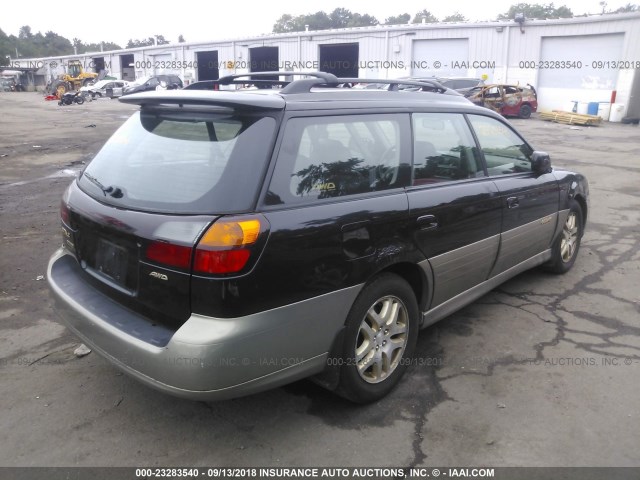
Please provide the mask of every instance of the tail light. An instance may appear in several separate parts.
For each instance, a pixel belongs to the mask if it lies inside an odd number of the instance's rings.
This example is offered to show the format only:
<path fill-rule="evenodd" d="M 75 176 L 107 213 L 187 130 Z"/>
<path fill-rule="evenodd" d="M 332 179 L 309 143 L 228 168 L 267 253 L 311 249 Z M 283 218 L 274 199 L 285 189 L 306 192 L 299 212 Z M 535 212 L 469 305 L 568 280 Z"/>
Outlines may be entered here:
<path fill-rule="evenodd" d="M 251 218 L 240 218 L 220 219 L 210 226 L 199 242 L 196 248 L 193 270 L 198 273 L 213 274 L 226 274 L 239 272 L 245 267 L 259 239 L 261 233 L 267 231 L 267 221 L 262 217 L 253 217 Z"/>
<path fill-rule="evenodd" d="M 146 259 L 168 266 L 186 270 L 190 268 L 193 260 L 193 272 L 212 275 L 237 273 L 244 269 L 253 254 L 258 251 L 261 245 L 262 234 L 268 230 L 268 222 L 263 216 L 221 218 L 209 226 L 194 249 L 188 246 L 183 246 L 164 241 L 153 241 L 146 247 Z"/>
<path fill-rule="evenodd" d="M 70 226 L 70 213 L 69 209 L 63 200 L 60 205 L 60 216 L 63 223 L 69 226 Z"/>
<path fill-rule="evenodd" d="M 169 266 L 187 270 L 190 268 L 192 248 L 159 241 L 153 241 L 148 246 L 146 250 L 146 257 L 150 260 Z"/>

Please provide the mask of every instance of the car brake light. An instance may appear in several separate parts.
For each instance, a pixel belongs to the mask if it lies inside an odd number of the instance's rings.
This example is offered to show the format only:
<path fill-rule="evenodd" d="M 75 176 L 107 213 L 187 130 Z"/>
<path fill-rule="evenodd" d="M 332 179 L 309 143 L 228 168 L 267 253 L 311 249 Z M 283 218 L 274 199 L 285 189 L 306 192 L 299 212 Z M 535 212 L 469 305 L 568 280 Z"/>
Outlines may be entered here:
<path fill-rule="evenodd" d="M 166 265 L 179 268 L 186 269 L 190 267 L 192 248 L 159 241 L 153 241 L 148 246 L 146 250 L 146 255 L 147 259 Z"/>
<path fill-rule="evenodd" d="M 257 217 L 245 220 L 231 219 L 219 220 L 209 227 L 198 244 L 196 250 L 194 264 L 194 271 L 199 273 L 218 274 L 236 273 L 243 269 L 249 260 L 251 253 L 251 248 L 257 241 L 260 234 L 264 229 L 267 220 L 260 221 Z"/>
<path fill-rule="evenodd" d="M 62 220 L 66 225 L 70 226 L 70 213 L 69 209 L 65 203 L 61 201 L 60 208 L 60 216 Z"/>

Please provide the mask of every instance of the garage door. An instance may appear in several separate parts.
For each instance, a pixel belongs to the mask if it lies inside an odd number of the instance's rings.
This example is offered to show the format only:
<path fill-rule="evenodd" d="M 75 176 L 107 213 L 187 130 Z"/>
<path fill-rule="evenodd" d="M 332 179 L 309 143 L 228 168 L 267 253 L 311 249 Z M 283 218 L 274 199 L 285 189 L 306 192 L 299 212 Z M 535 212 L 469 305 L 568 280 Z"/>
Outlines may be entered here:
<path fill-rule="evenodd" d="M 606 67 L 606 61 L 620 59 L 623 47 L 624 34 L 607 34 L 605 35 L 594 35 L 555 37 L 543 37 L 541 45 L 541 57 L 542 65 L 563 67 L 562 62 L 566 68 L 541 68 L 538 73 L 539 108 L 543 110 L 548 109 L 562 109 L 570 101 L 593 102 L 608 102 L 611 96 L 611 92 L 616 89 L 618 70 Z"/>
<path fill-rule="evenodd" d="M 179 69 L 172 68 L 173 59 L 171 53 L 166 54 L 158 54 L 151 57 L 153 62 L 154 72 L 156 74 L 178 74 L 180 73 Z"/>
<path fill-rule="evenodd" d="M 462 39 L 414 40 L 412 48 L 412 53 L 411 76 L 467 76 L 468 62 L 469 52 L 468 39 Z"/>

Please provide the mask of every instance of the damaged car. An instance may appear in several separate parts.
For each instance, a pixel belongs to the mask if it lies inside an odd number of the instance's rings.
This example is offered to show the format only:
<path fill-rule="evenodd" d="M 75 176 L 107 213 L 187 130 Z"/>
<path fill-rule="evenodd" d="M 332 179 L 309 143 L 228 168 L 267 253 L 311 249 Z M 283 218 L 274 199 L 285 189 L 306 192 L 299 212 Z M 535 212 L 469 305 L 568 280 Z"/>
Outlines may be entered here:
<path fill-rule="evenodd" d="M 108 79 L 102 80 L 90 85 L 84 86 L 80 89 L 80 93 L 90 95 L 92 99 L 106 97 L 111 98 L 123 96 L 123 90 L 129 86 L 129 82 L 121 80 L 115 80 Z"/>
<path fill-rule="evenodd" d="M 526 87 L 516 85 L 490 84 L 476 87 L 465 93 L 465 97 L 475 104 L 492 110 L 505 116 L 515 116 L 525 119 L 530 117 L 532 113 L 537 111 L 538 104 L 537 99 L 537 93 L 534 87 L 528 84 Z"/>

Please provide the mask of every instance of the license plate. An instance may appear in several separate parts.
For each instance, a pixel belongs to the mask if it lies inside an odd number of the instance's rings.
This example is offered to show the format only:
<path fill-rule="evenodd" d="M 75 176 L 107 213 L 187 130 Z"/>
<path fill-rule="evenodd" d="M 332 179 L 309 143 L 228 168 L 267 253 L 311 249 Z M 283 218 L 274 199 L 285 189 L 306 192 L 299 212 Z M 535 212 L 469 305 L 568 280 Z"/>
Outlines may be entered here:
<path fill-rule="evenodd" d="M 96 260 L 96 270 L 119 284 L 124 285 L 125 283 L 128 264 L 128 252 L 123 248 L 110 242 L 100 239 Z"/>

